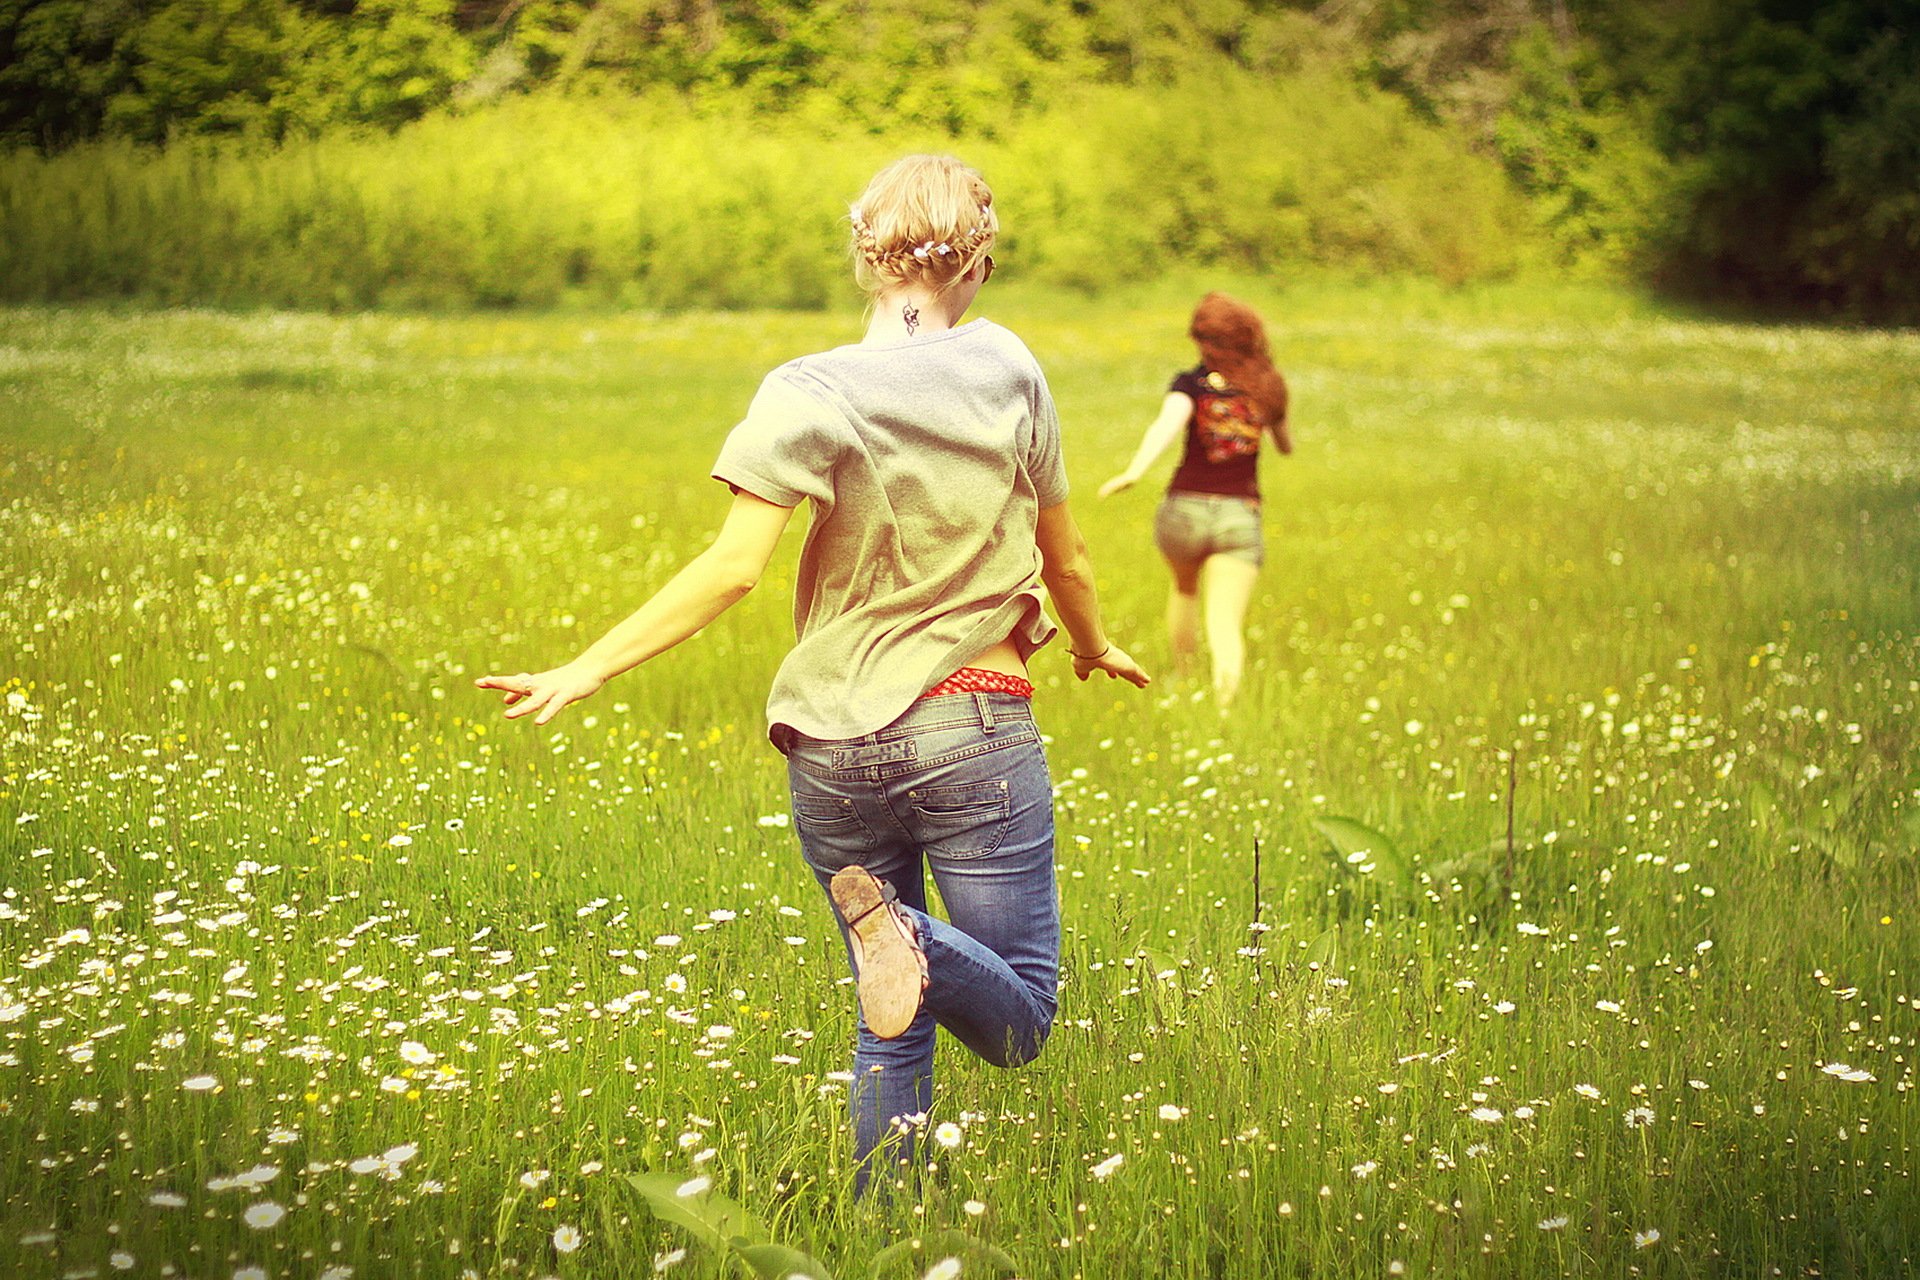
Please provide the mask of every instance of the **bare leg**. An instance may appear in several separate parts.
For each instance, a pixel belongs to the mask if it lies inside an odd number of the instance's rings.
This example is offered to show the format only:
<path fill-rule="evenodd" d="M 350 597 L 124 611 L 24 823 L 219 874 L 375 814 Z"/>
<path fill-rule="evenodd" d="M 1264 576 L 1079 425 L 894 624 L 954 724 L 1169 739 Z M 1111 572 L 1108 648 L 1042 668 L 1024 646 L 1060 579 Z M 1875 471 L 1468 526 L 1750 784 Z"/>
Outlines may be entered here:
<path fill-rule="evenodd" d="M 1236 556 L 1214 555 L 1205 562 L 1206 596 L 1205 608 L 1207 637 L 1212 663 L 1212 679 L 1216 702 L 1223 708 L 1231 705 L 1241 684 L 1245 661 L 1243 626 L 1251 595 L 1259 571 L 1257 566 Z"/>
<path fill-rule="evenodd" d="M 1168 599 L 1166 615 L 1174 669 L 1177 677 L 1184 678 L 1192 674 L 1197 654 L 1200 610 L 1198 597 L 1201 562 L 1185 562 L 1169 561 L 1173 582 Z"/>

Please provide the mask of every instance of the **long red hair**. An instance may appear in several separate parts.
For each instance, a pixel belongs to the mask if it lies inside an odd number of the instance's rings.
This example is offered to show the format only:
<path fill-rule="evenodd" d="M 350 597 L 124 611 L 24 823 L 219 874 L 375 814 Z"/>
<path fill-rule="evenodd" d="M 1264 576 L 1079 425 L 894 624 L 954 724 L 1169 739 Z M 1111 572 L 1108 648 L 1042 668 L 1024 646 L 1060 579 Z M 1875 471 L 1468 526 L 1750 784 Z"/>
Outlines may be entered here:
<path fill-rule="evenodd" d="M 1285 380 L 1273 364 L 1261 319 L 1253 309 L 1221 292 L 1209 292 L 1198 302 L 1189 330 L 1206 367 L 1221 374 L 1252 400 L 1265 422 L 1283 440 L 1289 396 Z"/>

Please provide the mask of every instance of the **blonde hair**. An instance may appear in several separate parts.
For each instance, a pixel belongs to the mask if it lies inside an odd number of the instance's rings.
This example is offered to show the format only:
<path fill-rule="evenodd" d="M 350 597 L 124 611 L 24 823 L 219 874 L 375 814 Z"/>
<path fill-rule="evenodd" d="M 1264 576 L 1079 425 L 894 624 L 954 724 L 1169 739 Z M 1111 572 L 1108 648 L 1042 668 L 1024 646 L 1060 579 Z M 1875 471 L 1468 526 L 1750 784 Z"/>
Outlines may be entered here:
<path fill-rule="evenodd" d="M 909 155 L 877 173 L 849 212 L 855 279 L 872 298 L 896 286 L 923 285 L 942 293 L 975 268 L 993 244 L 999 231 L 991 190 L 979 172 L 950 155 Z"/>

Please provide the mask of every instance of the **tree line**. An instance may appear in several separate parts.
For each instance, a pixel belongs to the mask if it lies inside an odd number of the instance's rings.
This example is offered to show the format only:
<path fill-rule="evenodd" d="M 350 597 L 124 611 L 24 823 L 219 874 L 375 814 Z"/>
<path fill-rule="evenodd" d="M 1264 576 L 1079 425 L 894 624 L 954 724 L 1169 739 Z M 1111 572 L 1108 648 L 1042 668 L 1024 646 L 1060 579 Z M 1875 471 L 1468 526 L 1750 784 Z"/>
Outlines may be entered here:
<path fill-rule="evenodd" d="M 115 142 L 153 148 L 212 139 L 263 149 L 334 134 L 379 137 L 433 117 L 482 113 L 525 96 L 673 98 L 694 114 L 752 115 L 881 135 L 914 133 L 1005 142 L 1093 87 L 1154 93 L 1230 75 L 1274 81 L 1338 79 L 1400 100 L 1410 112 L 1498 164 L 1529 206 L 1541 244 L 1564 266 L 1628 270 L 1678 289 L 1769 305 L 1904 321 L 1920 320 L 1920 0 L 1249 0 L 63 0 L 0 0 L 0 144 L 46 156 Z M 1313 140 L 1277 138 L 1251 118 L 1240 141 L 1250 158 L 1266 147 L 1313 147 Z M 1203 90 L 1190 103 L 1197 118 L 1218 107 Z"/>

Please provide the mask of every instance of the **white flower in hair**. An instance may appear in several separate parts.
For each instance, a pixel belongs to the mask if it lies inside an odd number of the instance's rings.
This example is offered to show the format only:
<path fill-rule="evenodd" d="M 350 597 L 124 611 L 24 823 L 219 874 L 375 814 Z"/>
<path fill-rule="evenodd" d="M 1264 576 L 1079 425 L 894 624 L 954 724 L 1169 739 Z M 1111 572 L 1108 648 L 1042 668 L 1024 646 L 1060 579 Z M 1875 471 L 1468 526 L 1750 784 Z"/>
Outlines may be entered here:
<path fill-rule="evenodd" d="M 946 256 L 951 254 L 952 250 L 949 244 L 943 242 L 934 248 L 934 253 L 941 256 Z"/>

